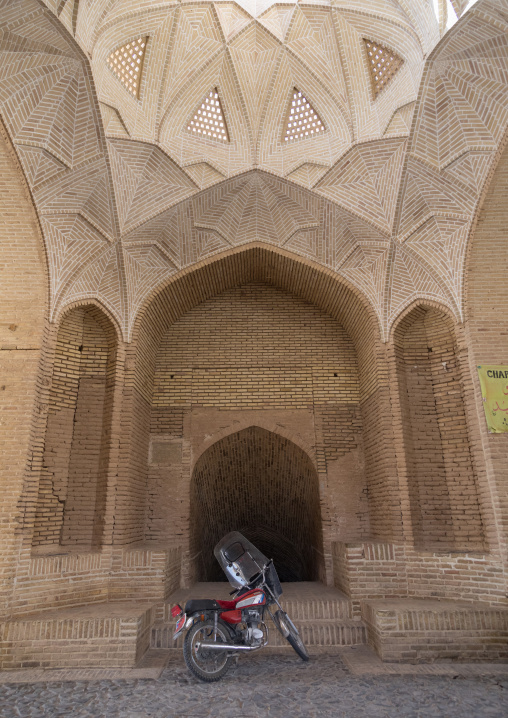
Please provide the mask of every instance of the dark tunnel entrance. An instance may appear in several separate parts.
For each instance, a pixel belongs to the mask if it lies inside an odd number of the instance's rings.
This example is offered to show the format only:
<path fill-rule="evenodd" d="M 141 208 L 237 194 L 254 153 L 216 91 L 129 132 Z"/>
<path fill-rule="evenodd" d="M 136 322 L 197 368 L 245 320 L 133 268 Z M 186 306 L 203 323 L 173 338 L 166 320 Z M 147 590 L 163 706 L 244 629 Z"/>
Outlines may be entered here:
<path fill-rule="evenodd" d="M 240 531 L 268 557 L 273 559 L 281 581 L 288 582 L 318 580 L 322 558 L 321 519 L 317 473 L 308 455 L 294 443 L 276 434 L 258 427 L 253 426 L 222 439 L 208 449 L 199 459 L 194 469 L 191 490 L 192 553 L 197 556 L 197 581 L 219 581 L 227 580 L 213 554 L 214 545 L 227 533 L 234 530 Z"/>

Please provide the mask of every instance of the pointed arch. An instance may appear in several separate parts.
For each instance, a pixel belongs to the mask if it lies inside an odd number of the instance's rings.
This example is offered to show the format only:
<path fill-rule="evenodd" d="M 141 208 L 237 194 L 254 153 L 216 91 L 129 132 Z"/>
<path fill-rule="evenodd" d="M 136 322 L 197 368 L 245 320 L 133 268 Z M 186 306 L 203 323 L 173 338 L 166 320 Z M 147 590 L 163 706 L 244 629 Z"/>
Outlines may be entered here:
<path fill-rule="evenodd" d="M 316 580 L 322 570 L 322 531 L 317 472 L 310 458 L 300 447 L 279 435 L 256 426 L 250 426 L 239 431 L 233 432 L 216 442 L 203 453 L 194 467 L 191 486 L 191 552 L 198 560 L 198 580 L 225 580 L 213 556 L 213 547 L 228 531 L 239 530 L 272 560 L 282 581 Z"/>
<path fill-rule="evenodd" d="M 485 537 L 477 480 L 477 467 L 473 453 L 465 394 L 465 379 L 459 353 L 454 320 L 446 309 L 418 301 L 400 316 L 393 332 L 393 338 L 404 443 L 405 467 L 411 514 L 411 531 L 416 550 L 445 551 L 484 551 Z"/>

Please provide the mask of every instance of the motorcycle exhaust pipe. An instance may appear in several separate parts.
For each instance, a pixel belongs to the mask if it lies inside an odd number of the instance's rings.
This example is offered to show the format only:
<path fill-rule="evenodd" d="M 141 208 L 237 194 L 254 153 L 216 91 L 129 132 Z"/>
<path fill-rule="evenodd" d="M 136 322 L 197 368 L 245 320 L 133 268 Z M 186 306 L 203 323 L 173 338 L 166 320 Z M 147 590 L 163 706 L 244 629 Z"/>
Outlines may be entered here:
<path fill-rule="evenodd" d="M 233 644 L 220 643 L 214 642 L 203 641 L 194 644 L 196 650 L 200 650 L 202 648 L 221 651 L 221 650 L 242 651 L 252 651 L 257 650 L 265 644 L 261 644 L 257 646 L 252 646 Z"/>

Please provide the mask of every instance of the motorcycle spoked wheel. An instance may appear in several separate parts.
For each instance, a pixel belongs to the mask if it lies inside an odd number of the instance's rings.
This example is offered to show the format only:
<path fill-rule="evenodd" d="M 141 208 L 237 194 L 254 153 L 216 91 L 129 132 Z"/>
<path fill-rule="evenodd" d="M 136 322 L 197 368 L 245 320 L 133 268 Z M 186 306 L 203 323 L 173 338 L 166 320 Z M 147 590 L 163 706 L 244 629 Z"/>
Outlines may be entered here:
<path fill-rule="evenodd" d="M 218 681 L 227 673 L 234 663 L 234 657 L 228 655 L 227 651 L 216 651 L 203 648 L 197 648 L 196 644 L 202 641 L 212 640 L 214 633 L 214 622 L 211 618 L 196 623 L 190 628 L 185 637 L 183 652 L 185 662 L 188 668 L 199 680 L 210 683 Z M 230 639 L 228 629 L 223 625 L 221 620 L 217 623 L 217 642 L 228 643 Z"/>
<path fill-rule="evenodd" d="M 285 612 L 279 609 L 274 616 L 276 619 L 275 623 L 279 631 L 286 639 L 300 658 L 304 661 L 309 661 L 309 655 L 304 643 L 303 642 L 298 631 L 294 626 Z"/>

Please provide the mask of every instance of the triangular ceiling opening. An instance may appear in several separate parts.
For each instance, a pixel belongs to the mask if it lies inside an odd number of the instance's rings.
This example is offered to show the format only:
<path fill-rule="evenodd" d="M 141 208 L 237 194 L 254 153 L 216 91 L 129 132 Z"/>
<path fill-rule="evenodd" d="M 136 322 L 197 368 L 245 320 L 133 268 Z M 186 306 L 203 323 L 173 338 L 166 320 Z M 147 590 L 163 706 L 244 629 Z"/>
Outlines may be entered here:
<path fill-rule="evenodd" d="M 218 89 L 214 88 L 208 93 L 192 115 L 187 125 L 187 130 L 195 135 L 225 142 L 229 142 L 229 135 L 225 117 L 220 100 Z"/>
<path fill-rule="evenodd" d="M 108 57 L 107 62 L 111 70 L 129 92 L 137 99 L 139 99 L 140 93 L 141 76 L 148 39 L 146 36 L 137 38 L 128 42 L 112 51 Z"/>
<path fill-rule="evenodd" d="M 295 87 L 288 108 L 286 125 L 283 136 L 283 141 L 288 142 L 313 137 L 324 132 L 325 128 L 324 124 L 321 119 L 304 94 Z"/>
<path fill-rule="evenodd" d="M 363 41 L 366 53 L 373 97 L 375 99 L 382 90 L 386 88 L 404 63 L 403 59 L 392 50 L 376 42 L 363 37 Z"/>

